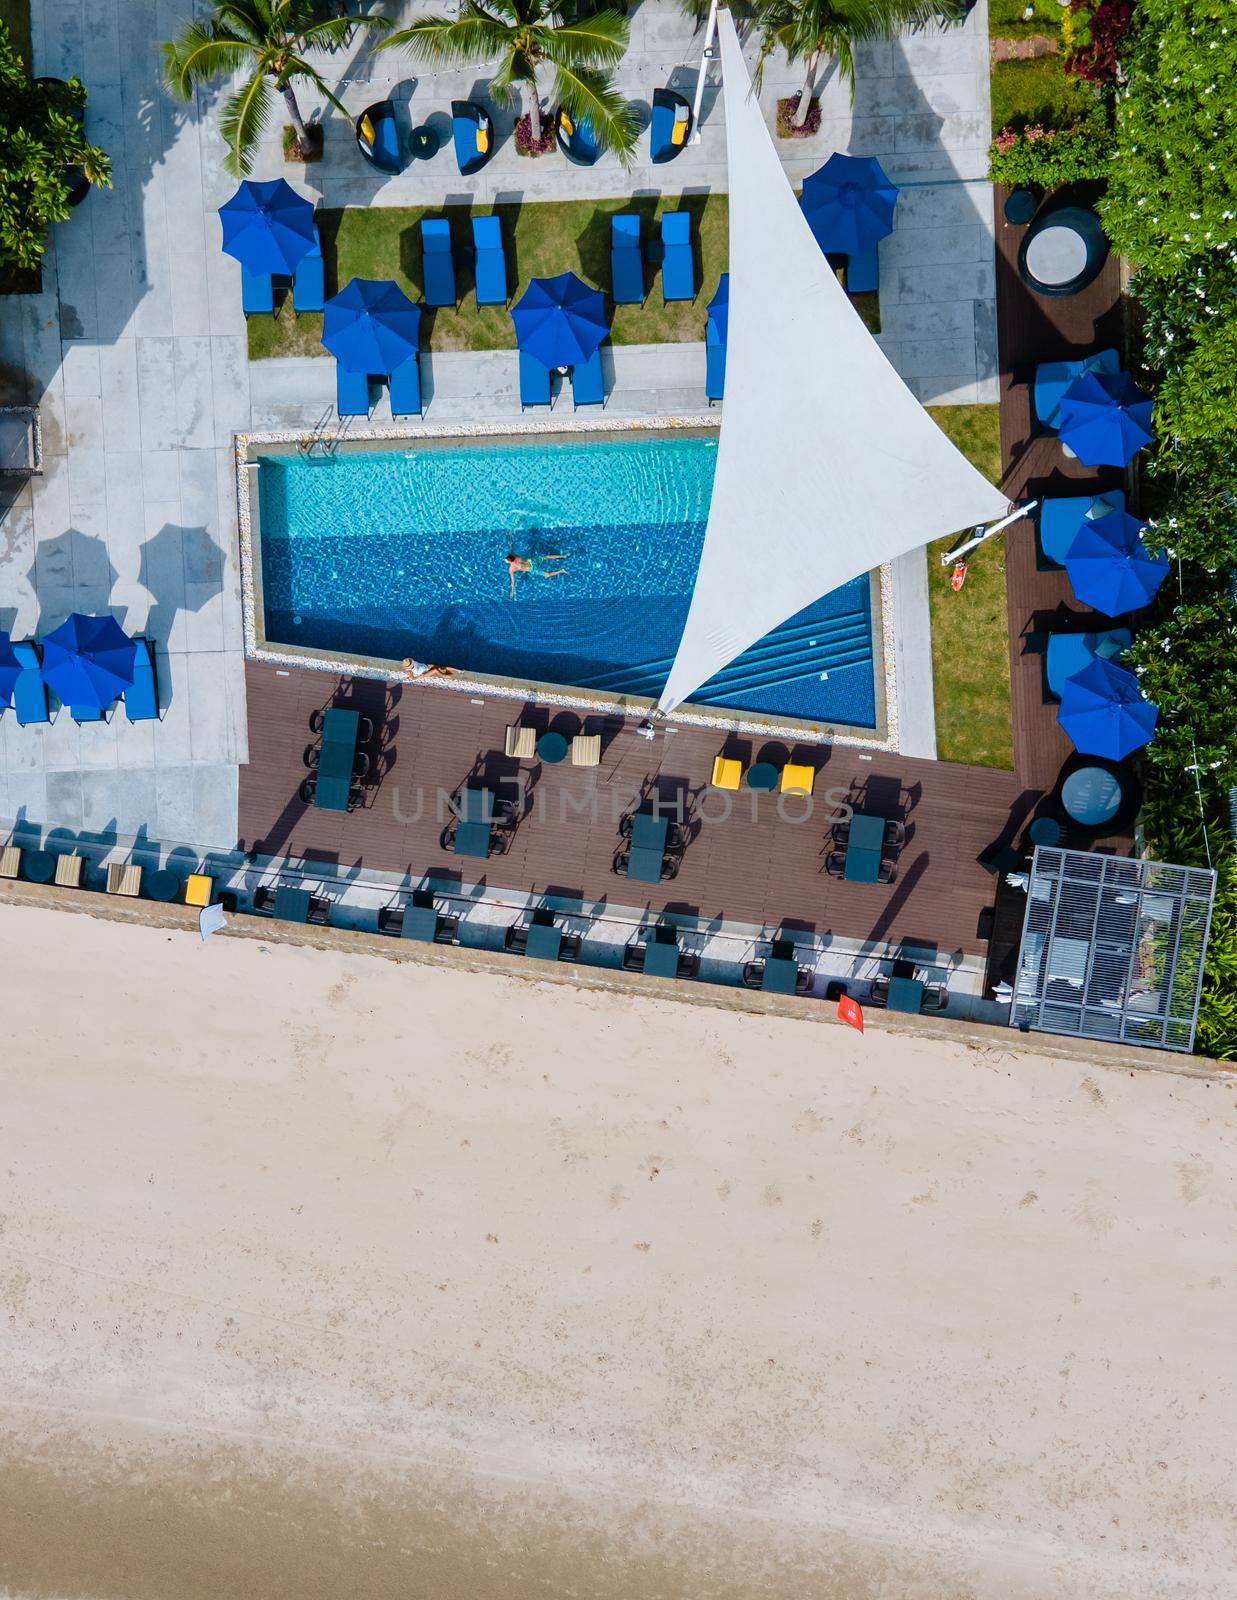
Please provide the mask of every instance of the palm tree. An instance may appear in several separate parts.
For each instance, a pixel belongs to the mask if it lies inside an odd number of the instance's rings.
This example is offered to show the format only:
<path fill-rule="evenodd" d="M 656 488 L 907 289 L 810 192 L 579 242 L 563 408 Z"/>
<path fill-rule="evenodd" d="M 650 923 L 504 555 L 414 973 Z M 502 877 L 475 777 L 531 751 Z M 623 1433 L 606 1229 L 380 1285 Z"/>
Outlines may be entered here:
<path fill-rule="evenodd" d="M 165 79 L 169 92 L 187 101 L 197 83 L 246 69 L 251 75 L 226 103 L 221 130 L 230 150 L 224 165 L 234 176 L 243 177 L 249 171 L 255 146 L 269 122 L 273 106 L 272 87 L 282 97 L 296 137 L 297 153 L 303 159 L 311 153 L 310 138 L 292 87 L 295 79 L 307 80 L 343 115 L 350 115 L 303 53 L 309 48 L 346 45 L 356 27 L 387 28 L 389 17 L 364 15 L 324 17 L 321 0 L 216 0 L 213 17 L 188 24 L 177 40 L 163 44 Z"/>
<path fill-rule="evenodd" d="M 957 0 L 763 0 L 756 8 L 761 50 L 757 76 L 758 87 L 765 58 L 780 46 L 790 63 L 805 62 L 805 77 L 794 119 L 796 126 L 804 126 L 809 112 L 815 75 L 823 56 L 836 57 L 841 78 L 849 85 L 852 105 L 855 91 L 854 44 L 865 39 L 888 39 L 932 13 L 948 21 L 962 12 Z"/>
<path fill-rule="evenodd" d="M 406 46 L 420 59 L 458 65 L 493 59 L 500 62 L 489 87 L 494 94 L 510 102 L 523 86 L 533 141 L 540 144 L 542 133 L 538 71 L 547 62 L 554 69 L 553 100 L 574 119 L 589 118 L 598 144 L 613 149 L 626 165 L 638 142 L 636 126 L 629 107 L 615 89 L 607 71 L 618 64 L 626 51 L 630 31 L 624 14 L 613 9 L 582 17 L 570 0 L 465 0 L 458 18 L 430 15 L 389 36 L 380 47 Z"/>

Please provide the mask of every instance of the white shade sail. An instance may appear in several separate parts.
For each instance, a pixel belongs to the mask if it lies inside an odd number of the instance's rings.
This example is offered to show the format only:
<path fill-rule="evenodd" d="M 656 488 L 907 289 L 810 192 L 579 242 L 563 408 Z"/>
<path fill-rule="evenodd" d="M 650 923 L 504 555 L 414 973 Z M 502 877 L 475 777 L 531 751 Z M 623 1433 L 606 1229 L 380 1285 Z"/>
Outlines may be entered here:
<path fill-rule="evenodd" d="M 954 447 L 902 382 L 855 312 L 811 233 L 784 173 L 752 87 L 731 17 L 718 11 L 728 155 L 730 303 L 723 418 L 706 536 L 686 624 L 658 709 L 670 711 L 765 634 L 828 592 L 932 539 L 1003 516 L 1010 504 Z"/>

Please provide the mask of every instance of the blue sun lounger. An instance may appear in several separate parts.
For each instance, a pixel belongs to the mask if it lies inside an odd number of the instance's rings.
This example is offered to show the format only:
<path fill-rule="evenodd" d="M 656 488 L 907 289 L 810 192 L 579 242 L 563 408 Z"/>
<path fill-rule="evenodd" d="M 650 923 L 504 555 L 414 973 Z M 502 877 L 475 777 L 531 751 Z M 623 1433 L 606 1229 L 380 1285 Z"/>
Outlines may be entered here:
<path fill-rule="evenodd" d="M 444 219 L 426 219 L 421 222 L 424 296 L 425 304 L 432 307 L 456 305 L 457 300 L 449 223 Z"/>
<path fill-rule="evenodd" d="M 475 254 L 475 288 L 477 305 L 505 305 L 507 300 L 507 269 L 500 222 L 496 215 L 474 217 L 471 221 Z"/>
<path fill-rule="evenodd" d="M 159 710 L 157 680 L 153 645 L 145 638 L 135 637 L 134 676 L 133 683 L 124 691 L 123 700 L 126 721 L 133 722 L 159 719 Z"/>
<path fill-rule="evenodd" d="M 641 222 L 638 214 L 620 213 L 611 218 L 611 258 L 612 298 L 615 304 L 643 304 L 645 296 L 643 256 L 641 246 Z"/>
<path fill-rule="evenodd" d="M 461 175 L 470 175 L 480 170 L 493 155 L 494 143 L 490 118 L 480 106 L 470 101 L 452 101 L 451 108 L 453 143 L 458 167 Z"/>
<path fill-rule="evenodd" d="M 658 88 L 653 93 L 650 132 L 650 159 L 655 164 L 662 164 L 675 158 L 685 147 L 692 128 L 691 107 L 687 99 L 673 90 Z"/>
<path fill-rule="evenodd" d="M 46 686 L 42 678 L 37 648 L 33 641 L 13 642 L 12 648 L 22 670 L 15 682 L 12 694 L 12 706 L 17 722 L 22 725 L 50 722 Z"/>
<path fill-rule="evenodd" d="M 393 417 L 422 414 L 422 399 L 419 368 L 419 354 L 415 354 L 391 371 L 388 382 L 390 407 Z"/>
<path fill-rule="evenodd" d="M 571 376 L 574 406 L 578 409 L 582 404 L 604 404 L 605 398 L 601 351 L 599 347 L 588 360 L 573 367 Z"/>
<path fill-rule="evenodd" d="M 519 353 L 519 384 L 521 408 L 539 405 L 550 406 L 552 402 L 551 389 L 551 375 L 549 369 L 521 349 Z"/>
<path fill-rule="evenodd" d="M 723 398 L 726 360 L 726 348 L 712 318 L 709 317 L 706 328 L 706 365 L 705 388 L 706 397 L 711 405 Z"/>
<path fill-rule="evenodd" d="M 293 282 L 292 300 L 295 311 L 320 312 L 324 309 L 324 263 L 320 243 L 317 239 L 313 248 L 296 266 Z"/>
<path fill-rule="evenodd" d="M 1081 671 L 1095 658 L 1112 660 L 1130 647 L 1133 633 L 1127 628 L 1117 628 L 1102 632 L 1049 634 L 1045 659 L 1045 672 L 1049 694 L 1059 700 L 1066 680 Z"/>
<path fill-rule="evenodd" d="M 556 119 L 556 136 L 559 149 L 568 160 L 577 165 L 590 166 L 597 162 L 600 152 L 590 118 L 584 115 L 576 121 L 564 110 L 560 110 Z"/>
<path fill-rule="evenodd" d="M 241 271 L 242 301 L 242 309 L 245 314 L 256 314 L 273 313 L 274 308 L 273 291 L 273 276 L 269 274 L 253 274 L 242 266 Z"/>
<path fill-rule="evenodd" d="M 866 292 L 879 292 L 879 262 L 877 245 L 873 244 L 866 251 L 847 256 L 846 281 L 847 294 Z"/>
<path fill-rule="evenodd" d="M 1085 519 L 1101 517 L 1112 511 L 1124 511 L 1126 498 L 1122 490 L 1110 490 L 1098 495 L 1082 496 L 1050 497 L 1043 500 L 1039 512 L 1038 531 L 1041 554 L 1049 561 L 1060 567 L 1064 566 L 1066 556 Z"/>
<path fill-rule="evenodd" d="M 1086 372 L 1113 374 L 1120 370 L 1120 358 L 1116 349 L 1109 348 L 1083 359 L 1042 363 L 1035 368 L 1033 379 L 1032 406 L 1034 418 L 1042 428 L 1051 430 L 1057 428 L 1061 400 L 1076 379 Z"/>
<path fill-rule="evenodd" d="M 663 250 L 662 271 L 663 302 L 695 300 L 696 289 L 690 229 L 692 220 L 688 211 L 675 211 L 663 214 L 661 222 L 661 238 Z"/>
<path fill-rule="evenodd" d="M 346 371 L 337 361 L 337 412 L 340 417 L 356 416 L 369 417 L 369 375 Z"/>

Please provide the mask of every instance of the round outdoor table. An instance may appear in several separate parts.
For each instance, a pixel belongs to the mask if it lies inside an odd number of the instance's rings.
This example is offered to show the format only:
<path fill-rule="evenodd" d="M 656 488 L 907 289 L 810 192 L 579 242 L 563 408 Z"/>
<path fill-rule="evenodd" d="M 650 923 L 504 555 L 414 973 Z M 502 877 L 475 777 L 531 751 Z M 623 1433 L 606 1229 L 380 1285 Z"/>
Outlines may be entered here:
<path fill-rule="evenodd" d="M 427 125 L 411 128 L 409 135 L 409 151 L 414 160 L 429 160 L 437 153 L 439 146 L 438 135 Z"/>
<path fill-rule="evenodd" d="M 1021 226 L 1030 222 L 1038 209 L 1039 199 L 1032 189 L 1025 187 L 1017 187 L 1009 194 L 1004 205 L 1004 217 L 1012 225 Z"/>
<path fill-rule="evenodd" d="M 46 883 L 51 881 L 55 873 L 55 855 L 49 851 L 26 851 L 23 858 L 24 872 L 27 880 L 38 883 Z"/>
<path fill-rule="evenodd" d="M 157 870 L 145 874 L 145 888 L 149 897 L 157 901 L 170 902 L 174 899 L 179 885 L 179 879 L 174 872 L 167 870 Z"/>
<path fill-rule="evenodd" d="M 778 780 L 778 772 L 775 765 L 768 762 L 758 762 L 751 767 L 746 776 L 747 786 L 751 789 L 759 791 L 771 791 L 776 788 Z"/>
<path fill-rule="evenodd" d="M 1068 815 L 1084 826 L 1097 827 L 1112 819 L 1121 807 L 1123 796 L 1122 786 L 1117 776 L 1103 767 L 1084 765 L 1074 770 L 1064 781 L 1061 791 L 1061 804 Z"/>
<path fill-rule="evenodd" d="M 549 731 L 541 736 L 536 745 L 537 755 L 542 762 L 549 764 L 557 764 L 566 757 L 568 750 L 568 742 L 562 734 L 554 731 Z"/>
<path fill-rule="evenodd" d="M 1040 816 L 1032 822 L 1028 831 L 1028 836 L 1032 843 L 1041 846 L 1056 846 L 1061 840 L 1061 825 L 1052 817 Z"/>
<path fill-rule="evenodd" d="M 1032 290 L 1044 296 L 1067 296 L 1077 293 L 1097 276 L 1107 256 L 1108 246 L 1097 216 L 1083 207 L 1063 207 L 1041 214 L 1023 237 L 1018 259 L 1020 275 Z"/>

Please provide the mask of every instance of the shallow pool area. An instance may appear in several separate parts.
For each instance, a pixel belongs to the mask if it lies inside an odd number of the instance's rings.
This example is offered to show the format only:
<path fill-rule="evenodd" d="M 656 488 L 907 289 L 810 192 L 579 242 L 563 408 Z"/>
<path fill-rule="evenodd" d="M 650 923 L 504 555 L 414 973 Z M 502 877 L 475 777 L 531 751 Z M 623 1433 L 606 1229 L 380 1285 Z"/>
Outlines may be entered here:
<path fill-rule="evenodd" d="M 656 697 L 664 684 L 684 625 L 704 537 L 717 447 L 717 434 L 625 432 L 607 434 L 425 439 L 310 456 L 293 450 L 257 455 L 262 609 L 266 642 L 342 657 L 417 658 L 482 675 L 622 696 Z M 871 585 L 866 575 L 816 602 L 757 643 L 692 697 L 697 704 L 868 728 L 876 726 Z M 562 567 L 562 576 L 518 573 L 514 599 L 504 558 L 510 548 L 546 573 Z M 752 562 L 761 559 L 760 529 L 752 529 Z"/>

